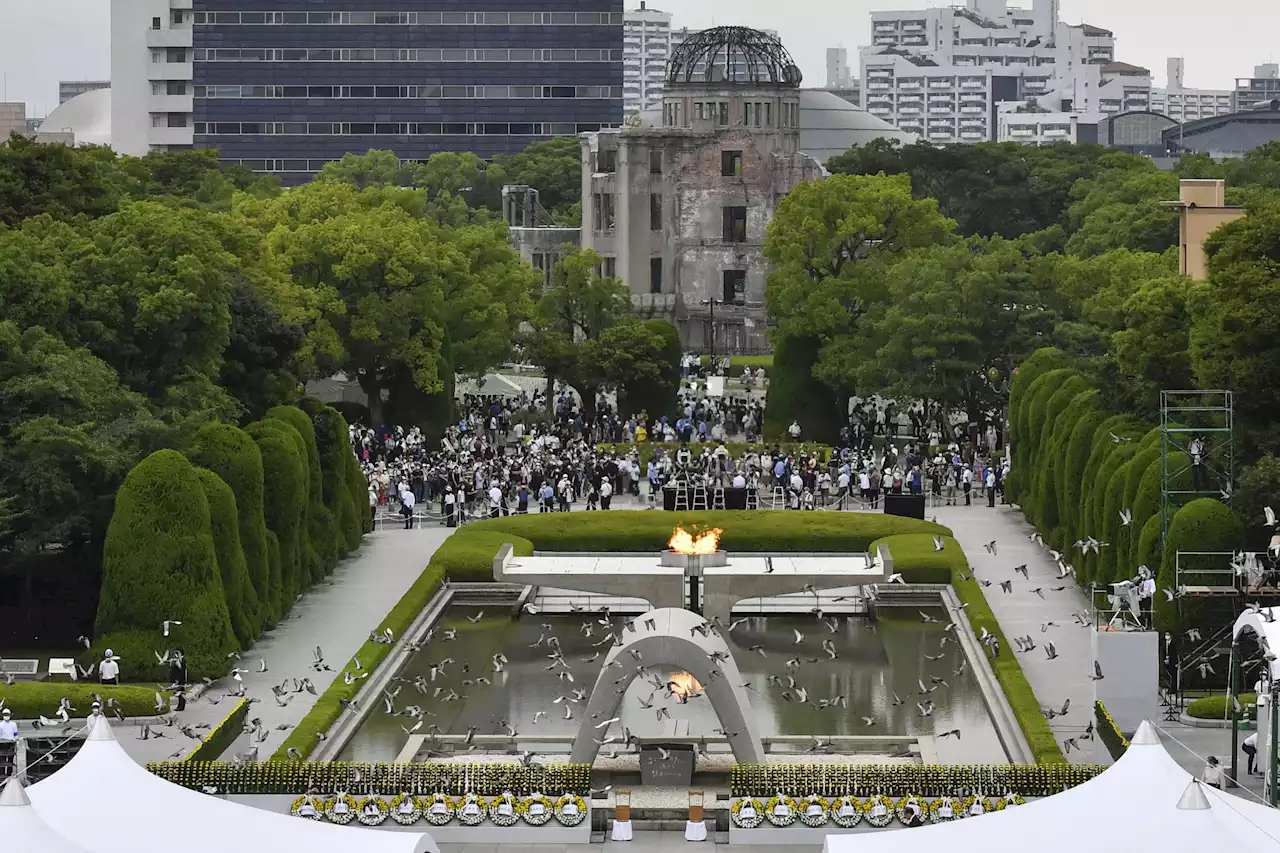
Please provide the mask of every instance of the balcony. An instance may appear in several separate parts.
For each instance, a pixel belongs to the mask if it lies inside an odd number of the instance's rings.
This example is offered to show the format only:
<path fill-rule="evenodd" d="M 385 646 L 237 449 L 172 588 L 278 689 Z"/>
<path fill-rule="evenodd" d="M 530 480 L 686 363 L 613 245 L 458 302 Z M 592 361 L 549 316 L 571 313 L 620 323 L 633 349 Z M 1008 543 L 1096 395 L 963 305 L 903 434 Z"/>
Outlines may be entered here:
<path fill-rule="evenodd" d="M 1032 137 L 1036 134 L 1032 127 L 1019 126 L 1017 127 L 1008 128 L 1007 132 L 1010 137 L 1015 138 L 1027 138 Z"/>
<path fill-rule="evenodd" d="M 189 62 L 183 63 L 173 63 L 161 62 L 150 64 L 148 72 L 148 80 L 160 82 L 169 81 L 192 81 L 194 77 L 193 63 Z"/>
<path fill-rule="evenodd" d="M 904 115 L 921 115 L 923 110 L 918 106 L 900 106 L 898 112 Z"/>
<path fill-rule="evenodd" d="M 869 90 L 889 90 L 893 88 L 892 83 L 886 82 L 868 82 L 865 87 Z"/>
<path fill-rule="evenodd" d="M 873 39 L 873 44 L 881 46 L 893 45 L 897 44 L 897 36 L 890 35 L 888 36 L 875 36 Z"/>
<path fill-rule="evenodd" d="M 896 31 L 897 27 L 897 23 L 892 21 L 888 22 L 876 22 L 873 27 L 873 32 L 877 34 L 887 32 L 891 33 Z"/>
<path fill-rule="evenodd" d="M 946 89 L 950 89 L 954 88 L 954 81 L 950 80 L 929 80 L 929 89 L 933 90 Z"/>
<path fill-rule="evenodd" d="M 959 86 L 963 89 L 979 89 L 987 87 L 985 79 L 979 80 L 967 79 L 969 80 L 961 80 Z"/>
<path fill-rule="evenodd" d="M 954 131 L 938 130 L 930 130 L 928 134 L 928 138 L 935 140 L 954 139 L 955 135 Z"/>
<path fill-rule="evenodd" d="M 187 94 L 185 95 L 151 95 L 148 100 L 147 110 L 152 113 L 183 113 L 190 114 L 194 112 L 193 95 Z"/>
<path fill-rule="evenodd" d="M 189 28 L 175 28 L 173 29 L 147 29 L 146 34 L 146 46 L 150 48 L 190 48 L 193 44 L 193 31 Z"/>
<path fill-rule="evenodd" d="M 1042 134 L 1045 138 L 1053 138 L 1058 139 L 1068 137 L 1070 134 L 1070 130 L 1066 128 L 1054 127 L 1048 127 L 1043 129 Z"/>
<path fill-rule="evenodd" d="M 147 144 L 153 146 L 191 146 L 194 142 L 194 126 L 185 127 L 152 127 L 147 130 Z"/>
<path fill-rule="evenodd" d="M 961 139 L 969 141 L 975 141 L 987 139 L 987 135 L 984 131 L 967 130 L 963 130 L 960 135 Z"/>
<path fill-rule="evenodd" d="M 924 32 L 926 28 L 926 22 L 917 20 L 903 21 L 901 28 L 903 32 L 911 33 L 912 32 Z"/>
<path fill-rule="evenodd" d="M 892 70 L 886 69 L 868 69 L 865 76 L 869 79 L 892 79 L 894 75 Z"/>

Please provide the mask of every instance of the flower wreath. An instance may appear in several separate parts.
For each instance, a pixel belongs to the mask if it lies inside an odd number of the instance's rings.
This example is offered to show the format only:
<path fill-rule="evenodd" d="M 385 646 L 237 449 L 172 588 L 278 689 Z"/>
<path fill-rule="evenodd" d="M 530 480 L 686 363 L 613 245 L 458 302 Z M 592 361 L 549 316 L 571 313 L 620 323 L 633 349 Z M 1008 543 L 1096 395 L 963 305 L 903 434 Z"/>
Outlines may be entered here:
<path fill-rule="evenodd" d="M 994 802 L 994 807 L 989 810 L 1002 811 L 1009 807 L 1024 805 L 1026 801 L 1022 795 L 1008 791 L 1003 797 L 993 798 Z"/>
<path fill-rule="evenodd" d="M 780 792 L 766 802 L 765 817 L 773 826 L 784 827 L 792 825 L 795 821 L 797 816 L 797 808 L 794 799 L 787 795 Z M 780 807 L 785 807 L 779 814 L 774 811 Z"/>
<path fill-rule="evenodd" d="M 928 818 L 929 810 L 929 805 L 922 798 L 915 795 L 908 795 L 899 799 L 894 808 L 895 813 L 900 823 L 906 826 L 909 818 L 908 807 L 914 804 L 919 811 L 919 817 L 922 822 Z"/>
<path fill-rule="evenodd" d="M 350 824 L 356 818 L 357 808 L 357 802 L 354 797 L 344 793 L 328 799 L 324 804 L 324 815 L 333 824 L 344 825 Z M 339 810 L 340 805 L 344 807 Z"/>
<path fill-rule="evenodd" d="M 731 807 L 731 818 L 735 826 L 746 829 L 755 828 L 763 822 L 763 806 L 759 800 L 753 797 L 745 797 L 734 802 Z"/>
<path fill-rule="evenodd" d="M 555 802 L 554 815 L 557 821 L 565 826 L 577 826 L 586 818 L 587 808 L 583 798 L 575 794 L 566 793 Z M 565 808 L 571 805 L 575 807 L 572 812 L 567 812 Z"/>
<path fill-rule="evenodd" d="M 303 795 L 295 799 L 292 803 L 290 810 L 290 814 L 296 817 L 302 817 L 317 821 L 321 820 L 324 816 L 324 799 L 307 795 Z M 302 810 L 305 805 L 309 805 L 310 809 L 309 813 L 303 815 Z"/>
<path fill-rule="evenodd" d="M 866 820 L 869 826 L 880 828 L 888 826 L 893 820 L 895 816 L 895 802 L 886 795 L 881 794 L 869 798 L 862 804 L 866 815 Z M 877 807 L 881 807 L 878 811 Z"/>
<path fill-rule="evenodd" d="M 816 794 L 812 794 L 800 803 L 800 820 L 805 826 L 818 827 L 825 825 L 829 819 L 830 801 Z M 821 811 L 816 811 L 811 808 L 816 805 Z"/>
<path fill-rule="evenodd" d="M 933 800 L 928 807 L 928 818 L 931 823 L 943 823 L 957 820 L 963 816 L 963 811 L 960 799 L 945 795 Z"/>
<path fill-rule="evenodd" d="M 551 820 L 554 806 L 541 792 L 534 792 L 522 802 L 521 816 L 526 823 L 535 826 L 542 826 Z"/>
<path fill-rule="evenodd" d="M 423 814 L 430 825 L 441 826 L 448 824 L 455 816 L 455 804 L 447 794 L 437 792 L 428 798 L 423 798 Z"/>
<path fill-rule="evenodd" d="M 390 816 L 398 824 L 407 826 L 412 825 L 420 820 L 423 814 L 422 802 L 418 798 L 406 793 L 393 797 L 390 802 Z M 408 811 L 403 808 L 407 802 L 411 808 Z"/>
<path fill-rule="evenodd" d="M 508 827 L 514 825 L 520 818 L 521 803 L 509 790 L 491 801 L 488 811 L 488 815 L 491 822 L 500 827 Z M 510 807 L 504 810 L 502 806 Z"/>
<path fill-rule="evenodd" d="M 980 816 L 991 810 L 989 800 L 980 796 L 970 795 L 966 795 L 961 799 L 960 808 L 963 813 L 964 817 Z M 977 808 L 975 812 L 975 805 Z"/>
<path fill-rule="evenodd" d="M 371 826 L 376 826 L 384 823 L 390 812 L 390 807 L 385 799 L 375 796 L 368 796 L 361 799 L 358 804 L 358 820 L 362 825 Z M 374 813 L 370 814 L 365 811 L 371 806 L 375 808 Z"/>
<path fill-rule="evenodd" d="M 467 826 L 477 826 L 483 821 L 488 809 L 488 803 L 485 798 L 473 793 L 468 793 L 456 806 L 455 811 L 458 821 Z M 469 809 L 472 805 L 477 806 L 476 810 Z"/>
<path fill-rule="evenodd" d="M 849 828 L 857 825 L 863 818 L 865 814 L 862 804 L 857 798 L 849 795 L 845 795 L 832 801 L 829 806 L 830 818 L 833 823 L 842 828 Z"/>

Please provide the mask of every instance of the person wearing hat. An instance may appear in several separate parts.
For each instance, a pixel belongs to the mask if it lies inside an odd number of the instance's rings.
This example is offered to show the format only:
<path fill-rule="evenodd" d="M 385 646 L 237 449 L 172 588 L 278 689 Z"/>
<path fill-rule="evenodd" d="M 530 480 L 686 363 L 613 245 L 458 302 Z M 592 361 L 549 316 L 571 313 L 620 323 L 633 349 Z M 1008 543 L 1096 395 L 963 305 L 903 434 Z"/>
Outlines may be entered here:
<path fill-rule="evenodd" d="M 11 710 L 6 707 L 0 711 L 0 742 L 12 742 L 18 740 L 19 737 L 17 724 L 11 720 Z"/>
<path fill-rule="evenodd" d="M 104 658 L 98 665 L 99 671 L 100 683 L 107 685 L 117 685 L 119 682 L 118 678 L 119 674 L 119 667 L 112 649 L 106 649 L 104 653 Z"/>

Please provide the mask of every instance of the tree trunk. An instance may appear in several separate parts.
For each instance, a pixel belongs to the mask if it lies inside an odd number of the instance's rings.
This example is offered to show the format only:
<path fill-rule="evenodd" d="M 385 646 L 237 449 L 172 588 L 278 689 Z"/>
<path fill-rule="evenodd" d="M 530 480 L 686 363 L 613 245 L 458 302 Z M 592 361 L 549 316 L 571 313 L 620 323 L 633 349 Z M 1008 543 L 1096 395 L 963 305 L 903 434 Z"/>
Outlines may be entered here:
<path fill-rule="evenodd" d="M 370 416 L 371 426 L 376 430 L 386 426 L 384 419 L 384 404 L 381 396 L 382 386 L 375 372 L 367 371 L 365 372 L 357 372 L 358 381 L 361 388 L 367 396 L 367 404 Z"/>

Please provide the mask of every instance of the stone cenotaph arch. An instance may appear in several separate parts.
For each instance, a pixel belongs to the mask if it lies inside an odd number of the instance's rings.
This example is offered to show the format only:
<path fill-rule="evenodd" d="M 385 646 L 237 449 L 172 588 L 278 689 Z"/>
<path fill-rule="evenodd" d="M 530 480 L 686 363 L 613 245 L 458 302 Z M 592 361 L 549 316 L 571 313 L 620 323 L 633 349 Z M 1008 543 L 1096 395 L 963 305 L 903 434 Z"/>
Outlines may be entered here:
<path fill-rule="evenodd" d="M 724 639 L 712 631 L 706 636 L 693 628 L 705 624 L 703 617 L 684 609 L 660 608 L 634 618 L 633 629 L 623 628 L 619 643 L 609 651 L 592 692 L 572 749 L 571 762 L 592 764 L 600 749 L 596 739 L 604 739 L 606 732 L 594 728 L 595 721 L 618 717 L 627 689 L 643 668 L 669 666 L 688 672 L 701 684 L 724 730 L 736 761 L 745 764 L 764 763 L 764 751 L 740 672 Z M 712 659 L 712 653 L 723 654 L 723 659 Z M 614 686 L 617 677 L 624 679 Z"/>

